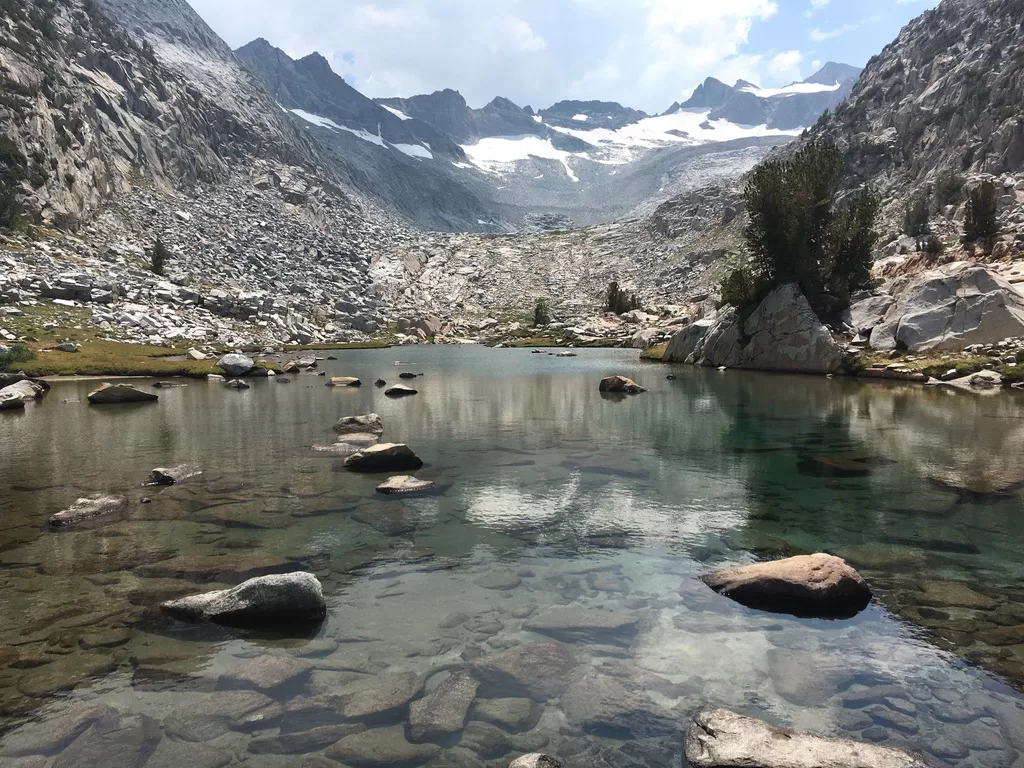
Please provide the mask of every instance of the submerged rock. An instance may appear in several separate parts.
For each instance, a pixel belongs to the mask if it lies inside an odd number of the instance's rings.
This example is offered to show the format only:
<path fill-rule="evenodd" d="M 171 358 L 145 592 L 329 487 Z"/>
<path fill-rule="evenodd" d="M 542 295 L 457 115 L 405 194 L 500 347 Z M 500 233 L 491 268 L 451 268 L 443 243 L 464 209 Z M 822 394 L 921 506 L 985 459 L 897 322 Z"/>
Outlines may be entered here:
<path fill-rule="evenodd" d="M 364 449 L 346 458 L 344 463 L 345 467 L 353 471 L 362 472 L 380 472 L 410 470 L 415 470 L 422 467 L 423 463 L 406 444 L 382 443 Z"/>
<path fill-rule="evenodd" d="M 129 504 L 128 499 L 122 496 L 108 495 L 97 495 L 97 496 L 79 498 L 68 508 L 51 516 L 48 523 L 52 527 L 60 527 L 84 521 L 93 518 L 121 513 L 127 509 Z"/>
<path fill-rule="evenodd" d="M 555 758 L 545 754 L 535 753 L 531 753 L 520 757 L 510 762 L 507 768 L 563 768 L 563 764 Z"/>
<path fill-rule="evenodd" d="M 295 686 L 309 677 L 314 667 L 313 663 L 307 660 L 284 656 L 267 654 L 243 662 L 223 675 L 219 681 L 219 687 L 229 689 L 248 689 L 268 693 L 284 688 L 290 685 Z"/>
<path fill-rule="evenodd" d="M 87 398 L 91 404 L 114 404 L 140 402 L 153 402 L 159 400 L 157 395 L 139 390 L 132 386 L 125 384 L 116 384 L 104 383 L 101 387 L 89 394 Z"/>
<path fill-rule="evenodd" d="M 322 621 L 326 614 L 326 606 L 321 584 L 313 574 L 302 572 L 255 577 L 231 589 L 191 596 L 163 603 L 160 607 L 167 613 L 187 620 L 203 620 L 234 626 L 272 626 L 285 630 L 289 624 L 307 624 Z"/>
<path fill-rule="evenodd" d="M 405 494 L 409 493 L 422 492 L 433 489 L 435 485 L 433 481 L 421 480 L 409 475 L 391 477 L 383 483 L 377 486 L 376 491 L 381 493 L 390 494 Z"/>
<path fill-rule="evenodd" d="M 678 730 L 678 722 L 673 718 L 655 711 L 652 703 L 640 694 L 626 689 L 618 679 L 588 669 L 585 674 L 577 676 L 561 696 L 561 705 L 570 724 L 592 734 L 610 737 L 635 739 L 672 734 Z"/>
<path fill-rule="evenodd" d="M 174 467 L 166 468 L 154 468 L 151 472 L 147 481 L 146 485 L 162 485 L 160 486 L 172 485 L 202 474 L 202 470 L 196 466 L 191 464 L 182 464 Z"/>
<path fill-rule="evenodd" d="M 385 390 L 385 395 L 391 397 L 401 397 L 414 395 L 418 394 L 418 390 L 405 385 L 396 385 Z"/>
<path fill-rule="evenodd" d="M 598 391 L 605 392 L 631 394 L 638 394 L 648 391 L 627 377 L 617 375 L 604 378 L 600 383 Z"/>
<path fill-rule="evenodd" d="M 16 392 L 0 391 L 0 411 L 21 410 L 25 409 L 25 401 L 22 395 Z"/>
<path fill-rule="evenodd" d="M 479 683 L 466 672 L 458 672 L 445 679 L 437 689 L 425 697 L 410 704 L 409 722 L 411 740 L 416 742 L 441 740 L 454 735 L 463 729 L 469 709 L 476 695 Z"/>
<path fill-rule="evenodd" d="M 702 577 L 703 581 L 715 591 L 748 607 L 800 616 L 814 616 L 830 618 L 849 618 L 863 610 L 871 600 L 872 592 L 858 572 L 840 558 L 821 553 L 719 570 Z"/>
<path fill-rule="evenodd" d="M 689 765 L 698 768 L 809 768 L 930 768 L 930 764 L 923 758 L 898 749 L 848 740 L 825 738 L 773 726 L 756 719 L 742 716 L 724 709 L 699 712 L 686 733 L 685 755 Z"/>
<path fill-rule="evenodd" d="M 252 387 L 246 382 L 240 379 L 233 379 L 226 382 L 224 386 L 229 389 L 242 390 L 247 390 Z"/>
<path fill-rule="evenodd" d="M 529 698 L 500 698 L 496 699 L 481 699 L 476 702 L 472 718 L 478 720 L 496 725 L 506 731 L 515 733 L 530 729 L 533 724 L 537 707 Z"/>
<path fill-rule="evenodd" d="M 362 383 L 360 379 L 353 377 L 332 377 L 327 381 L 326 386 L 340 388 L 357 388 L 362 386 Z"/>
<path fill-rule="evenodd" d="M 345 737 L 324 753 L 327 757 L 354 768 L 395 768 L 395 766 L 420 766 L 428 762 L 439 754 L 441 748 L 432 744 L 412 744 L 406 739 L 404 726 L 399 725 L 394 727 L 372 729 Z"/>
<path fill-rule="evenodd" d="M 344 718 L 368 722 L 386 720 L 395 716 L 406 708 L 409 704 L 423 689 L 423 679 L 411 671 L 386 675 L 374 676 L 369 685 L 346 694 L 343 709 Z"/>
<path fill-rule="evenodd" d="M 571 642 L 586 641 L 605 643 L 627 643 L 636 634 L 638 627 L 638 620 L 632 616 L 609 611 L 566 607 L 553 607 L 544 611 L 524 624 L 524 629 L 548 635 L 559 640 Z"/>
<path fill-rule="evenodd" d="M 234 378 L 245 376 L 251 372 L 255 367 L 255 363 L 252 358 L 239 354 L 228 354 L 221 358 L 216 364 L 224 373 L 227 377 Z"/>
<path fill-rule="evenodd" d="M 44 382 L 38 382 L 27 379 L 23 379 L 6 386 L 0 389 L 0 398 L 5 396 L 9 399 L 16 397 L 24 403 L 40 399 L 44 396 L 49 389 L 49 385 L 43 386 Z"/>
<path fill-rule="evenodd" d="M 532 643 L 482 657 L 475 662 L 473 674 L 480 682 L 486 696 L 515 696 L 524 695 L 542 703 L 561 695 L 569 684 L 571 674 L 580 662 L 577 652 L 570 646 L 559 643 Z"/>
<path fill-rule="evenodd" d="M 376 413 L 342 417 L 333 427 L 333 431 L 338 434 L 345 435 L 356 433 L 364 433 L 379 436 L 383 434 L 384 430 L 384 426 L 382 418 Z"/>

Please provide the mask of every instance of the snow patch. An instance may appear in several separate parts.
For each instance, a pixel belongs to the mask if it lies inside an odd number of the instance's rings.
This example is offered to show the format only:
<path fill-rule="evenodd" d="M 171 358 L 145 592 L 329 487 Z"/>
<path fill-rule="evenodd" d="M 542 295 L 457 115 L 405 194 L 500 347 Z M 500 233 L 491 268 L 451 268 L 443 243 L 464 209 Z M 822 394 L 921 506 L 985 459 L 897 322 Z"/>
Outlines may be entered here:
<path fill-rule="evenodd" d="M 830 92 L 834 92 L 840 88 L 842 84 L 827 85 L 812 83 L 796 83 L 777 89 L 771 89 L 761 88 L 751 85 L 746 86 L 740 89 L 741 91 L 753 94 L 761 98 L 780 97 L 787 97 L 799 94 L 804 94 Z"/>
<path fill-rule="evenodd" d="M 589 116 L 585 114 L 577 114 L 572 117 L 572 121 L 583 122 L 588 122 Z"/>
<path fill-rule="evenodd" d="M 532 158 L 556 160 L 562 164 L 569 178 L 574 182 L 579 182 L 578 178 L 566 160 L 575 154 L 554 147 L 549 139 L 533 135 L 490 137 L 482 139 L 475 144 L 462 146 L 464 151 L 475 166 L 489 173 L 501 173 L 514 170 L 514 163 Z M 579 156 L 586 157 L 582 152 Z"/>
<path fill-rule="evenodd" d="M 533 115 L 533 120 L 538 123 L 542 123 L 544 118 L 540 115 Z"/>
<path fill-rule="evenodd" d="M 383 148 L 387 148 L 387 143 L 378 135 L 372 134 L 365 130 L 361 129 L 354 129 L 338 124 L 327 118 L 299 109 L 292 109 L 291 112 L 305 121 L 317 126 L 327 128 L 341 132 L 347 132 L 352 134 L 363 140 Z"/>
<path fill-rule="evenodd" d="M 413 119 L 401 111 L 395 108 L 386 105 L 382 105 L 384 109 L 385 109 L 403 121 Z"/>
<path fill-rule="evenodd" d="M 392 146 L 403 153 L 411 157 L 422 159 L 433 159 L 433 156 L 429 149 L 420 144 L 405 144 L 397 143 Z"/>

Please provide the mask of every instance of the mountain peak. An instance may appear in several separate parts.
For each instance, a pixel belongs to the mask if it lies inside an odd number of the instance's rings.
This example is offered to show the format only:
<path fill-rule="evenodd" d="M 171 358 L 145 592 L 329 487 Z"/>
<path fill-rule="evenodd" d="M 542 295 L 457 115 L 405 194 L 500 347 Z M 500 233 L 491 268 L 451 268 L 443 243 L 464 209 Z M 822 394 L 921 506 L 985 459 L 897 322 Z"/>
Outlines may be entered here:
<path fill-rule="evenodd" d="M 814 74 L 803 81 L 803 83 L 812 84 L 829 85 L 842 84 L 854 81 L 858 79 L 863 69 L 847 64 L 829 61 Z"/>

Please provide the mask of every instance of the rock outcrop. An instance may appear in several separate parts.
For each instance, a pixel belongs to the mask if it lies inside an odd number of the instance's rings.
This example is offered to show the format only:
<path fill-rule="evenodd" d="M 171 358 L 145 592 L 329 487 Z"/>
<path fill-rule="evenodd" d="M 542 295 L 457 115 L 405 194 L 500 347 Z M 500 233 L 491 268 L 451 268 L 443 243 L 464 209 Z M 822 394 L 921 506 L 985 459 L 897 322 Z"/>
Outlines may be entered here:
<path fill-rule="evenodd" d="M 377 492 L 388 494 L 407 494 L 411 493 L 422 492 L 433 489 L 435 485 L 432 481 L 424 480 L 420 480 L 412 476 L 404 475 L 391 477 L 386 481 L 376 487 Z"/>
<path fill-rule="evenodd" d="M 670 342 L 671 360 L 685 360 L 706 366 L 811 373 L 828 373 L 836 371 L 842 362 L 842 349 L 818 318 L 796 285 L 788 284 L 775 288 L 744 321 L 734 307 L 724 308 L 709 326 L 687 327 L 678 333 L 679 341 Z"/>
<path fill-rule="evenodd" d="M 857 330 L 863 333 L 870 322 L 870 346 L 882 350 L 904 349 L 913 352 L 961 348 L 975 344 L 989 344 L 1011 337 L 1024 336 L 1024 297 L 1010 284 L 985 267 L 975 264 L 955 264 L 940 270 L 932 270 L 911 278 L 896 281 L 884 312 L 880 311 L 888 297 L 873 297 L 857 303 L 850 310 L 851 320 L 857 323 Z"/>
<path fill-rule="evenodd" d="M 122 496 L 106 495 L 99 495 L 79 499 L 66 509 L 53 515 L 49 519 L 49 526 L 54 527 L 62 527 L 94 518 L 118 514 L 126 510 L 129 504 L 128 499 Z"/>
<path fill-rule="evenodd" d="M 606 377 L 600 381 L 599 388 L 599 392 L 626 394 L 638 394 L 648 391 L 631 379 L 618 375 Z"/>
<path fill-rule="evenodd" d="M 116 404 L 150 402 L 158 401 L 158 396 L 152 393 L 144 392 L 130 385 L 105 383 L 89 394 L 86 399 L 92 404 Z"/>
<path fill-rule="evenodd" d="M 172 467 L 153 468 L 147 480 L 147 484 L 165 486 L 179 483 L 202 474 L 202 470 L 197 466 L 190 464 L 182 464 Z"/>
<path fill-rule="evenodd" d="M 422 460 L 405 444 L 381 443 L 361 450 L 345 459 L 344 466 L 353 471 L 374 473 L 391 471 L 416 470 L 423 466 Z"/>
<path fill-rule="evenodd" d="M 234 378 L 243 377 L 249 374 L 255 367 L 255 362 L 250 358 L 241 354 L 229 354 L 222 357 L 216 364 L 223 371 L 224 375 L 230 378 Z"/>
<path fill-rule="evenodd" d="M 256 577 L 230 589 L 191 596 L 163 603 L 161 609 L 176 617 L 194 621 L 202 620 L 233 626 L 272 626 L 276 629 L 287 629 L 289 625 L 302 626 L 321 621 L 326 614 L 326 605 L 321 584 L 312 573 L 297 572 Z"/>
<path fill-rule="evenodd" d="M 333 426 L 333 431 L 339 435 L 360 434 L 371 434 L 379 437 L 384 431 L 383 419 L 376 413 L 343 417 Z"/>
<path fill-rule="evenodd" d="M 845 618 L 854 616 L 868 605 L 872 596 L 871 591 L 858 572 L 840 558 L 821 553 L 718 570 L 703 577 L 703 581 L 715 591 L 748 607 L 800 616 L 814 616 L 832 618 Z"/>
<path fill-rule="evenodd" d="M 932 768 L 931 764 L 922 757 L 895 748 L 840 739 L 825 738 L 776 727 L 762 721 L 722 709 L 698 712 L 686 733 L 685 758 L 693 768 L 802 768 L 866 768 Z"/>

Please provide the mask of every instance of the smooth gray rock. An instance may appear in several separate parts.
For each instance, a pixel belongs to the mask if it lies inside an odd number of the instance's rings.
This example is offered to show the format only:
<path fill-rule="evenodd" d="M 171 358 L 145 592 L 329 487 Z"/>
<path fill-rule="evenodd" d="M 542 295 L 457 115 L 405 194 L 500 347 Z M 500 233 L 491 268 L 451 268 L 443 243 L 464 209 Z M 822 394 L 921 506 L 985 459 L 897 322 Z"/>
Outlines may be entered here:
<path fill-rule="evenodd" d="M 392 398 L 410 396 L 418 394 L 418 390 L 408 386 L 399 384 L 400 385 L 395 385 L 385 390 L 385 395 Z"/>
<path fill-rule="evenodd" d="M 424 765 L 439 754 L 441 748 L 432 744 L 419 744 L 411 743 L 406 739 L 404 726 L 399 725 L 386 728 L 376 728 L 348 736 L 342 739 L 324 753 L 327 757 L 354 768 L 411 768 Z"/>
<path fill-rule="evenodd" d="M 225 388 L 239 390 L 247 390 L 251 388 L 251 385 L 244 381 L 240 379 L 231 379 L 224 384 Z"/>
<path fill-rule="evenodd" d="M 699 320 L 683 328 L 674 334 L 661 358 L 663 362 L 694 362 L 690 357 L 704 340 L 716 320 L 712 317 Z"/>
<path fill-rule="evenodd" d="M 667 735 L 679 729 L 676 718 L 655 711 L 655 704 L 640 694 L 627 689 L 619 680 L 591 669 L 575 677 L 561 697 L 561 706 L 570 724 L 592 734 L 615 738 L 635 739 Z"/>
<path fill-rule="evenodd" d="M 425 697 L 410 704 L 409 724 L 411 740 L 417 742 L 442 740 L 455 734 L 463 729 L 468 711 L 476 695 L 479 684 L 468 672 L 458 672 L 445 679 L 437 689 Z"/>
<path fill-rule="evenodd" d="M 235 378 L 245 376 L 255 367 L 255 363 L 253 359 L 241 354 L 227 354 L 216 363 L 217 367 L 221 368 L 225 375 L 230 378 Z"/>
<path fill-rule="evenodd" d="M 385 494 L 404 494 L 428 491 L 435 487 L 434 481 L 420 480 L 410 475 L 392 476 L 383 483 L 377 486 L 376 491 Z"/>
<path fill-rule="evenodd" d="M 1024 298 L 1014 286 L 983 266 L 959 263 L 941 270 L 934 270 L 918 275 L 896 289 L 895 301 L 871 333 L 870 344 L 873 349 L 890 350 L 899 347 L 915 352 L 939 349 L 956 349 L 975 344 L 989 344 L 1011 337 L 1024 336 Z"/>
<path fill-rule="evenodd" d="M 163 603 L 160 608 L 171 615 L 190 620 L 203 620 L 234 626 L 261 626 L 270 625 L 283 630 L 290 624 L 301 625 L 322 621 L 326 614 L 326 605 L 321 584 L 313 574 L 300 572 L 255 577 L 231 589 L 191 596 Z"/>
<path fill-rule="evenodd" d="M 507 768 L 563 768 L 563 764 L 555 758 L 545 754 L 537 753 L 531 753 L 520 757 L 510 762 Z"/>
<path fill-rule="evenodd" d="M 845 768 L 932 768 L 924 758 L 898 749 L 842 739 L 825 738 L 773 726 L 756 719 L 742 716 L 724 709 L 702 711 L 695 716 L 686 734 L 685 749 L 686 759 L 693 768 Z"/>
<path fill-rule="evenodd" d="M 0 411 L 25 410 L 25 400 L 22 394 L 13 391 L 9 392 L 0 390 Z"/>
<path fill-rule="evenodd" d="M 217 738 L 233 730 L 238 731 L 249 730 L 256 726 L 267 727 L 280 717 L 282 708 L 267 696 L 252 690 L 242 691 L 208 691 L 190 695 L 186 702 L 166 716 L 162 723 L 167 735 L 190 742 L 203 742 Z"/>
<path fill-rule="evenodd" d="M 9 384 L 0 390 L 0 396 L 15 397 L 19 398 L 25 403 L 40 399 L 44 396 L 49 387 L 44 388 L 40 384 L 24 378 L 23 380 Z"/>
<path fill-rule="evenodd" d="M 867 333 L 884 321 L 886 315 L 894 303 L 893 297 L 884 294 L 865 298 L 851 305 L 842 315 L 843 322 L 855 329 L 859 333 Z"/>
<path fill-rule="evenodd" d="M 497 699 L 478 699 L 474 707 L 473 718 L 478 720 L 496 725 L 507 731 L 515 733 L 532 727 L 536 705 L 528 698 L 499 698 Z"/>
<path fill-rule="evenodd" d="M 288 656 L 266 654 L 243 662 L 220 677 L 218 684 L 220 688 L 256 690 L 265 693 L 277 691 L 291 684 L 297 684 L 309 677 L 314 667 L 313 662 Z"/>
<path fill-rule="evenodd" d="M 409 672 L 375 676 L 368 685 L 345 694 L 343 713 L 346 719 L 370 722 L 386 720 L 403 712 L 413 698 L 419 694 L 423 687 L 423 679 L 417 674 Z"/>
<path fill-rule="evenodd" d="M 127 510 L 130 501 L 123 496 L 107 495 L 99 495 L 77 499 L 69 508 L 50 516 L 49 525 L 53 527 L 61 527 L 97 517 L 119 514 Z"/>
<path fill-rule="evenodd" d="M 376 413 L 342 417 L 333 427 L 334 432 L 341 435 L 358 434 L 371 434 L 379 437 L 384 431 L 384 426 L 382 418 Z"/>

